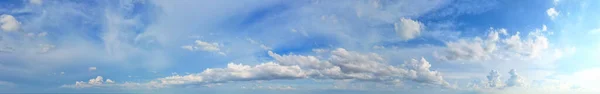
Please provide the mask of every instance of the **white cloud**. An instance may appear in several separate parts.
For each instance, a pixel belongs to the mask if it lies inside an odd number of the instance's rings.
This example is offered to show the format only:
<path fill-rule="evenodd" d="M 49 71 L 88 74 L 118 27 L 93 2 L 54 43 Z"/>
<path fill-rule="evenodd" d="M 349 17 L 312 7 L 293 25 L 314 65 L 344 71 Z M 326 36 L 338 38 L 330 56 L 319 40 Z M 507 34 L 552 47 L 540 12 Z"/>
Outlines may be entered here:
<path fill-rule="evenodd" d="M 97 85 L 97 84 L 101 84 L 105 81 L 103 81 L 103 77 L 102 76 L 98 76 L 94 79 L 90 79 L 88 82 L 88 84 Z"/>
<path fill-rule="evenodd" d="M 547 31 L 548 30 L 546 25 L 543 25 L 542 27 L 542 31 Z"/>
<path fill-rule="evenodd" d="M 272 48 L 267 46 L 263 44 L 262 44 L 259 46 L 265 50 L 272 50 Z"/>
<path fill-rule="evenodd" d="M 89 67 L 88 70 L 90 71 L 94 71 L 98 69 L 95 67 Z"/>
<path fill-rule="evenodd" d="M 113 85 L 114 85 L 115 82 L 112 80 L 108 79 L 104 80 L 105 79 L 101 76 L 97 76 L 96 78 L 91 79 L 87 82 L 81 81 L 76 81 L 75 84 L 67 85 L 63 85 L 60 87 L 67 88 L 82 88 L 99 87 L 109 87 Z"/>
<path fill-rule="evenodd" d="M 525 86 L 525 82 L 523 78 L 524 77 L 522 77 L 519 75 L 517 73 L 515 69 L 511 69 L 509 72 L 510 76 L 511 75 L 509 79 L 506 82 L 506 86 L 509 87 L 513 87 L 517 86 L 515 87 Z"/>
<path fill-rule="evenodd" d="M 555 19 L 559 14 L 558 10 L 557 12 L 555 8 L 549 8 L 546 12 L 548 16 L 552 19 Z"/>
<path fill-rule="evenodd" d="M 222 83 L 240 81 L 265 81 L 274 80 L 313 79 L 320 79 L 343 80 L 365 82 L 371 82 L 382 83 L 388 85 L 398 85 L 404 82 L 414 82 L 424 84 L 430 86 L 434 86 L 446 88 L 453 88 L 449 83 L 445 81 L 439 72 L 430 70 L 431 64 L 422 57 L 420 60 L 412 59 L 399 66 L 388 65 L 382 57 L 374 53 L 361 53 L 349 51 L 339 48 L 329 52 L 330 56 L 326 59 L 322 59 L 314 56 L 290 55 L 280 55 L 269 51 L 268 55 L 274 58 L 274 62 L 268 62 L 255 65 L 248 65 L 229 63 L 226 68 L 209 68 L 199 73 L 194 73 L 182 76 L 176 75 L 157 79 L 146 83 L 142 83 L 137 86 L 144 87 L 168 87 L 172 85 L 203 84 Z M 89 81 L 95 83 L 101 83 L 100 77 Z M 118 86 L 122 86 L 120 83 Z"/>
<path fill-rule="evenodd" d="M 412 19 L 401 18 L 399 22 L 394 23 L 394 27 L 396 32 L 401 39 L 402 40 L 408 40 L 413 39 L 420 35 L 421 32 L 424 27 L 423 24 L 417 21 L 411 20 Z"/>
<path fill-rule="evenodd" d="M 41 5 L 43 2 L 43 0 L 29 0 L 29 3 L 37 5 Z"/>
<path fill-rule="evenodd" d="M 308 78 L 321 79 L 348 80 L 363 81 L 378 82 L 392 84 L 398 84 L 404 81 L 410 81 L 449 88 L 451 87 L 442 77 L 439 72 L 430 70 L 431 65 L 423 58 L 419 60 L 413 59 L 404 63 L 402 66 L 398 67 L 386 64 L 384 59 L 375 53 L 365 54 L 349 51 L 339 48 L 330 52 L 331 56 L 326 60 L 322 60 L 314 56 L 290 55 L 279 55 L 270 51 L 268 54 L 275 59 L 275 62 L 270 62 L 259 64 L 254 66 L 230 63 L 226 68 L 209 68 L 200 73 L 192 74 L 181 76 L 177 75 L 158 79 L 155 81 L 157 85 L 172 85 L 183 84 L 206 83 L 218 83 L 234 81 L 274 80 L 293 79 L 304 79 Z"/>
<path fill-rule="evenodd" d="M 543 32 L 539 31 L 534 32 L 530 32 L 526 37 L 522 38 L 519 32 L 513 35 L 504 38 L 499 35 L 508 35 L 506 29 L 495 29 L 491 28 L 487 38 L 483 39 L 479 37 L 472 38 L 470 39 L 466 38 L 455 41 L 446 42 L 446 49 L 440 52 L 435 52 L 434 55 L 436 58 L 444 60 L 455 60 L 478 61 L 492 60 L 517 59 L 527 59 L 543 57 L 542 56 L 543 53 L 550 53 L 549 49 L 550 44 Z"/>
<path fill-rule="evenodd" d="M 220 51 L 221 50 L 220 48 L 222 45 L 218 43 L 215 42 L 211 43 L 200 40 L 195 40 L 195 44 L 191 45 L 186 45 L 181 47 L 184 49 L 192 51 L 196 51 L 201 50 L 199 51 L 215 52 L 220 54 L 225 55 L 225 53 Z"/>
<path fill-rule="evenodd" d="M 598 88 L 600 88 L 596 83 L 594 83 L 596 79 L 600 78 L 600 76 L 594 75 L 598 73 L 590 73 L 592 72 L 597 72 L 597 70 L 585 70 L 581 72 L 577 72 L 572 75 L 554 76 L 540 80 L 533 80 L 530 85 L 524 80 L 522 76 L 518 75 L 515 69 L 511 69 L 508 73 L 512 76 L 506 80 L 506 84 L 501 83 L 500 78 L 499 72 L 494 70 L 487 76 L 488 79 L 488 83 L 471 83 L 469 88 L 479 93 L 490 94 L 513 94 L 517 93 L 524 94 L 542 94 L 540 93 L 549 94 L 574 94 L 572 93 L 581 94 L 595 94 L 599 92 Z M 488 86 L 486 87 L 478 87 L 481 85 Z M 583 77 L 580 73 L 584 72 Z M 589 73 L 584 73 L 588 71 Z"/>
<path fill-rule="evenodd" d="M 501 87 L 503 86 L 502 82 L 500 78 L 501 77 L 500 73 L 496 70 L 492 70 L 492 72 L 491 70 L 488 76 L 486 76 L 488 81 L 487 86 L 494 88 L 495 87 Z"/>
<path fill-rule="evenodd" d="M 445 54 L 440 55 L 439 53 L 434 53 L 434 56 L 438 58 L 438 59 L 447 60 L 487 60 L 491 58 L 490 54 L 491 54 L 498 49 L 497 46 L 497 42 L 498 42 L 500 38 L 499 34 L 506 34 L 506 29 L 495 29 L 491 28 L 489 32 L 489 33 L 485 39 L 481 39 L 480 37 L 476 37 L 471 39 L 459 39 L 458 41 L 454 41 L 446 42 L 447 49 L 443 52 L 447 54 L 443 55 Z"/>
<path fill-rule="evenodd" d="M 404 63 L 403 66 L 407 68 L 409 71 L 410 77 L 412 77 L 412 79 L 418 82 L 432 83 L 433 84 L 445 86 L 450 86 L 450 84 L 443 79 L 442 75 L 438 71 L 434 71 L 430 70 L 431 64 L 423 58 L 422 58 L 419 60 L 413 59 Z"/>
<path fill-rule="evenodd" d="M 4 31 L 9 32 L 14 31 L 18 31 L 20 29 L 20 25 L 21 23 L 15 19 L 12 15 L 2 14 L 4 15 L 0 15 L 0 28 Z"/>
<path fill-rule="evenodd" d="M 106 79 L 105 83 L 106 82 L 108 84 L 114 84 L 115 82 L 114 81 L 110 79 Z"/>
<path fill-rule="evenodd" d="M 211 68 L 207 69 L 200 73 L 183 76 L 179 76 L 179 75 L 158 79 L 162 84 L 170 84 L 203 83 L 214 83 L 234 81 L 240 81 L 263 80 L 286 79 L 298 79 L 307 77 L 306 73 L 297 66 L 283 66 L 272 62 L 268 62 L 253 66 L 238 64 L 229 63 L 226 68 Z"/>

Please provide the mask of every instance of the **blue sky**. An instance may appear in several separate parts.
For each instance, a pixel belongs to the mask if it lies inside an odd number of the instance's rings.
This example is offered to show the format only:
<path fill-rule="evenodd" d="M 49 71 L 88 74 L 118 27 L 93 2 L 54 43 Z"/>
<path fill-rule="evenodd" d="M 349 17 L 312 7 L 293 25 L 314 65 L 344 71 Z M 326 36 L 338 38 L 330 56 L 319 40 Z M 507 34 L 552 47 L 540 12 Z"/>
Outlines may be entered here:
<path fill-rule="evenodd" d="M 95 0 L 91 1 L 67 0 L 5 0 L 0 2 L 0 93 L 187 93 L 202 92 L 219 94 L 226 93 L 278 94 L 283 93 L 304 94 L 308 93 L 327 94 L 369 93 L 376 94 L 398 93 L 409 94 L 514 94 L 537 93 L 564 94 L 594 94 L 600 92 L 600 58 L 600 16 L 600 1 L 594 0 L 397 0 L 180 0 Z"/>

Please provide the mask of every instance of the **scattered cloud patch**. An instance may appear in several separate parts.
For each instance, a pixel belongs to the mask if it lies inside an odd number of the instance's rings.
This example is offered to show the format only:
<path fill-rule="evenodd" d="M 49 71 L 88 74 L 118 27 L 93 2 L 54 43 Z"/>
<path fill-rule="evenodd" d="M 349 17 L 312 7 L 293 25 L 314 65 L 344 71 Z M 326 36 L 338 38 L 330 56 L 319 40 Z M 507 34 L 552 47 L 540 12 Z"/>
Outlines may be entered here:
<path fill-rule="evenodd" d="M 87 82 L 81 81 L 76 81 L 75 84 L 69 85 L 64 85 L 60 87 L 67 88 L 82 88 L 99 87 L 109 87 L 109 86 L 114 84 L 115 82 L 112 80 L 108 79 L 104 80 L 105 79 L 101 76 L 97 76 L 96 78 L 91 79 Z"/>
<path fill-rule="evenodd" d="M 549 10 L 548 8 L 546 12 L 549 17 L 553 20 L 559 15 L 559 12 L 554 8 L 549 8 Z"/>
<path fill-rule="evenodd" d="M 219 48 L 223 46 L 222 45 L 218 43 L 215 42 L 211 43 L 200 40 L 195 40 L 195 44 L 191 45 L 188 45 L 182 46 L 182 48 L 187 50 L 194 51 L 202 51 L 211 52 L 215 52 L 222 55 L 226 55 L 225 54 L 224 52 L 221 52 L 221 48 Z"/>
<path fill-rule="evenodd" d="M 523 38 L 521 36 L 519 31 L 516 34 L 508 36 L 506 29 L 495 29 L 491 28 L 488 35 L 486 38 L 475 37 L 473 38 L 465 38 L 454 41 L 446 42 L 446 49 L 441 52 L 435 52 L 434 56 L 439 59 L 444 60 L 479 61 L 506 59 L 526 59 L 537 58 L 541 57 L 543 53 L 550 53 L 549 49 L 550 44 L 547 37 L 545 36 L 544 32 L 539 31 L 531 32 Z"/>
<path fill-rule="evenodd" d="M 399 66 L 388 65 L 382 57 L 374 53 L 361 53 L 349 51 L 342 48 L 338 48 L 329 52 L 330 56 L 326 59 L 320 58 L 314 56 L 292 55 L 281 55 L 271 52 L 267 53 L 275 60 L 272 62 L 268 62 L 255 65 L 248 65 L 229 63 L 226 68 L 209 68 L 199 73 L 194 73 L 182 76 L 178 75 L 171 76 L 157 79 L 148 83 L 141 83 L 144 85 L 150 85 L 158 87 L 168 87 L 174 85 L 201 84 L 207 84 L 233 82 L 240 81 L 258 81 L 281 80 L 307 79 L 310 78 L 315 79 L 346 80 L 362 82 L 370 82 L 383 83 L 391 85 L 397 85 L 403 82 L 414 82 L 437 87 L 449 88 L 453 88 L 449 83 L 445 81 L 439 72 L 430 70 L 431 64 L 423 58 L 410 60 Z"/>
<path fill-rule="evenodd" d="M 236 81 L 267 80 L 288 79 L 303 79 L 307 78 L 322 79 L 347 80 L 368 81 L 379 82 L 393 84 L 398 84 L 403 81 L 412 81 L 427 84 L 449 87 L 449 85 L 442 77 L 439 72 L 429 70 L 431 65 L 423 58 L 419 60 L 414 60 L 408 61 L 400 67 L 391 66 L 386 64 L 382 57 L 374 53 L 366 54 L 348 51 L 341 48 L 339 48 L 330 52 L 331 55 L 329 59 L 323 60 L 313 56 L 291 55 L 280 55 L 269 51 L 269 56 L 274 58 L 276 62 L 268 62 L 253 66 L 229 63 L 227 68 L 210 68 L 200 73 L 183 76 L 174 76 L 158 79 L 163 84 L 207 83 L 223 82 Z"/>
<path fill-rule="evenodd" d="M 521 78 L 520 74 L 519 76 L 515 69 L 512 69 L 509 71 L 510 77 L 507 81 L 506 84 L 507 87 L 518 87 L 523 86 L 525 85 L 525 81 L 524 80 L 522 76 Z"/>
<path fill-rule="evenodd" d="M 496 70 L 492 70 L 492 72 L 491 70 L 488 76 L 486 76 L 486 77 L 488 81 L 487 86 L 494 88 L 495 87 L 499 87 L 503 86 L 502 82 L 500 78 L 501 77 L 500 73 Z"/>
<path fill-rule="evenodd" d="M 90 67 L 89 66 L 88 71 L 96 71 L 98 69 L 95 67 Z"/>
<path fill-rule="evenodd" d="M 401 18 L 399 22 L 394 23 L 394 27 L 395 31 L 402 41 L 403 40 L 408 40 L 413 39 L 420 35 L 421 32 L 423 28 L 425 28 L 421 22 L 420 24 L 420 22 L 405 18 Z"/>
<path fill-rule="evenodd" d="M 16 18 L 11 15 L 3 14 L 4 15 L 0 15 L 0 26 L 1 30 L 5 31 L 6 32 L 11 32 L 18 31 L 20 29 L 21 25 L 21 24 Z"/>

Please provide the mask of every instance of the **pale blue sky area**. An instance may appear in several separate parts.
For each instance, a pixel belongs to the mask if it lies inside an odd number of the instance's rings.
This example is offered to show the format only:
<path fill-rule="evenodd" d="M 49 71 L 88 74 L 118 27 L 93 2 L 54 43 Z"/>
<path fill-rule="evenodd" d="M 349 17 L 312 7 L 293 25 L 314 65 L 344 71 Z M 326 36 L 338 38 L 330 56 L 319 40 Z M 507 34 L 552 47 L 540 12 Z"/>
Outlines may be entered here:
<path fill-rule="evenodd" d="M 591 94 L 600 93 L 600 44 L 600 1 L 594 0 L 1 0 L 0 8 L 0 93 L 196 93 L 201 92 L 215 94 L 278 94 L 282 93 L 305 94 L 450 94 L 549 94 Z"/>

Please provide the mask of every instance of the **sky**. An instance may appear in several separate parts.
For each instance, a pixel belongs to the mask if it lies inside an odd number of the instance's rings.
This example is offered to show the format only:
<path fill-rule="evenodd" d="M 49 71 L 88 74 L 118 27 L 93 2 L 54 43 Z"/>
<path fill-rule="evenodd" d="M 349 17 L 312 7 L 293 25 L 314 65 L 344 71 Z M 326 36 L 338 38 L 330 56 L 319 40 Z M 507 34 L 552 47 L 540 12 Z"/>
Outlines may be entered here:
<path fill-rule="evenodd" d="M 595 0 L 0 0 L 0 93 L 163 93 L 254 94 L 473 94 L 600 94 L 600 32 L 600 0 Z"/>

